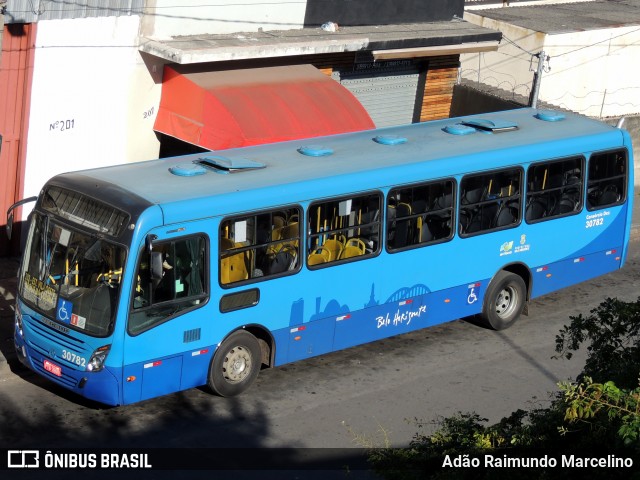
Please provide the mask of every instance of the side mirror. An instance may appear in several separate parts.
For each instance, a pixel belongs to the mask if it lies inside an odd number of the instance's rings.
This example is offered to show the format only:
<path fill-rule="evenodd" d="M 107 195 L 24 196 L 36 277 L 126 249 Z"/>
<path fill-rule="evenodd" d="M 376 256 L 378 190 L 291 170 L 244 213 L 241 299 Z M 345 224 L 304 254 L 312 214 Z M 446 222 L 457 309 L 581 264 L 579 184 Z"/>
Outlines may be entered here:
<path fill-rule="evenodd" d="M 38 197 L 34 196 L 19 201 L 11 205 L 7 211 L 7 219 L 6 230 L 8 239 L 11 239 L 12 230 L 14 219 L 14 210 L 18 207 L 24 204 L 36 201 Z"/>
<path fill-rule="evenodd" d="M 157 236 L 153 234 L 148 234 L 145 239 L 145 246 L 146 250 L 149 254 L 150 256 L 153 251 L 153 243 L 157 238 Z"/>
<path fill-rule="evenodd" d="M 163 256 L 162 252 L 150 252 L 150 272 L 151 280 L 155 288 L 158 284 L 163 277 Z"/>

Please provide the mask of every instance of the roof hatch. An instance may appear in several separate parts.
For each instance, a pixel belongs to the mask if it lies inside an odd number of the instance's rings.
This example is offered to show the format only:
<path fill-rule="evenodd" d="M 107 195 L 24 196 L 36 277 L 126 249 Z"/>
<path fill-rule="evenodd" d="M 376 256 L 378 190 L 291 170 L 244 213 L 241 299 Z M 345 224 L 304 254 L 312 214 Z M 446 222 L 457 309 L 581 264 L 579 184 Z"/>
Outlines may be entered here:
<path fill-rule="evenodd" d="M 265 168 L 265 164 L 252 160 L 240 158 L 235 159 L 219 156 L 208 156 L 201 157 L 191 163 L 180 164 L 173 167 L 169 168 L 170 172 L 179 176 L 195 176 L 203 174 L 210 170 L 217 172 L 215 173 L 226 174 L 241 171 Z"/>
<path fill-rule="evenodd" d="M 474 128 L 478 130 L 483 131 L 494 133 L 517 130 L 518 126 L 516 123 L 508 121 L 494 121 L 486 119 L 475 119 L 471 120 L 464 120 L 460 123 L 463 125 Z"/>

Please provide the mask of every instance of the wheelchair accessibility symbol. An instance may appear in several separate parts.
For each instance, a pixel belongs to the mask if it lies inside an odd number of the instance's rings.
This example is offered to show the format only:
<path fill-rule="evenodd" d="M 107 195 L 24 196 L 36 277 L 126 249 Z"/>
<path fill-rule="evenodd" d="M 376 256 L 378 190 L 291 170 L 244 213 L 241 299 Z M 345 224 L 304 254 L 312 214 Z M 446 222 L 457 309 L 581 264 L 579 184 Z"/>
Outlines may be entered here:
<path fill-rule="evenodd" d="M 69 300 L 59 299 L 56 311 L 56 316 L 57 320 L 67 323 L 70 323 L 72 314 L 73 305 Z"/>
<path fill-rule="evenodd" d="M 481 283 L 474 283 L 476 284 L 472 284 L 468 285 L 468 293 L 467 302 L 470 306 L 471 305 L 478 301 L 478 296 L 480 292 L 480 289 Z"/>

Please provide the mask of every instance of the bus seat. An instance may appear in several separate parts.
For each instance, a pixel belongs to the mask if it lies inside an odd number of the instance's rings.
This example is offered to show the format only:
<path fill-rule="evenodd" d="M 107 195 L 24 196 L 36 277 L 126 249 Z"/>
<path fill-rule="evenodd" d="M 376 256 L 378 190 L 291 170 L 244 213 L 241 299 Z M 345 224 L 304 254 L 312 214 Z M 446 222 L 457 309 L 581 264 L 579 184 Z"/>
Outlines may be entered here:
<path fill-rule="evenodd" d="M 527 206 L 525 216 L 526 220 L 529 221 L 536 220 L 545 217 L 547 213 L 547 208 L 545 202 L 540 198 L 535 199 L 531 199 Z"/>
<path fill-rule="evenodd" d="M 332 254 L 330 250 L 324 246 L 323 246 L 313 251 L 309 256 L 308 255 L 307 264 L 311 266 L 330 262 L 331 260 Z"/>
<path fill-rule="evenodd" d="M 505 226 L 510 225 L 516 222 L 517 218 L 517 209 L 510 205 L 505 205 L 500 208 L 497 214 L 495 222 L 495 227 L 501 227 Z"/>
<path fill-rule="evenodd" d="M 296 243 L 297 245 L 297 240 L 299 229 L 299 222 L 292 222 L 282 228 L 281 237 L 282 240 L 291 239 L 296 239 Z"/>
<path fill-rule="evenodd" d="M 411 212 L 415 214 L 422 213 L 426 212 L 427 208 L 427 203 L 425 200 L 419 199 L 421 200 L 416 200 L 411 203 Z"/>
<path fill-rule="evenodd" d="M 329 252 L 329 257 L 327 261 L 334 261 L 340 258 L 340 256 L 344 248 L 344 244 L 340 240 L 334 239 L 327 239 L 321 247 L 322 248 Z"/>
<path fill-rule="evenodd" d="M 576 210 L 580 204 L 579 199 L 579 192 L 574 190 L 567 190 L 560 198 L 554 213 L 563 214 L 572 212 Z"/>
<path fill-rule="evenodd" d="M 451 227 L 452 216 L 448 214 L 443 215 L 441 214 L 439 215 L 435 215 L 431 217 L 427 217 L 427 222 L 429 226 L 429 229 L 433 235 L 435 240 L 440 239 L 447 238 L 451 235 L 452 231 L 451 232 L 452 225 Z"/>
<path fill-rule="evenodd" d="M 284 216 L 278 215 L 273 215 L 272 220 L 273 226 L 273 230 L 275 230 L 281 228 L 286 225 L 287 222 Z"/>
<path fill-rule="evenodd" d="M 233 241 L 227 238 L 221 238 L 220 242 L 220 246 L 222 250 L 229 250 L 234 248 L 234 244 Z"/>
<path fill-rule="evenodd" d="M 222 259 L 220 264 L 221 266 L 221 280 L 223 284 L 231 283 L 247 279 L 249 278 L 244 253 L 239 253 Z"/>
<path fill-rule="evenodd" d="M 396 220 L 394 240 L 394 248 L 401 248 L 408 245 L 411 233 L 411 221 L 404 218 L 412 215 L 411 206 L 406 203 L 399 203 L 396 208 Z"/>
<path fill-rule="evenodd" d="M 621 198 L 621 196 L 616 186 L 612 184 L 608 184 L 605 188 L 601 195 L 599 196 L 597 205 L 608 205 L 617 203 Z"/>
<path fill-rule="evenodd" d="M 297 249 L 290 245 L 284 245 L 277 253 L 269 257 L 267 268 L 265 273 L 271 275 L 281 273 L 295 268 L 297 256 Z"/>
<path fill-rule="evenodd" d="M 344 249 L 340 255 L 340 259 L 344 259 L 364 255 L 366 251 L 366 244 L 361 239 L 357 238 L 352 238 L 347 241 Z"/>
<path fill-rule="evenodd" d="M 481 187 L 480 188 L 470 189 L 472 190 L 465 191 L 462 197 L 462 203 L 466 205 L 479 203 L 485 196 L 485 188 Z"/>
<path fill-rule="evenodd" d="M 447 208 L 450 208 L 452 205 L 452 195 L 451 193 L 447 193 L 440 196 L 436 198 L 433 205 L 433 209 L 435 210 L 439 210 Z"/>
<path fill-rule="evenodd" d="M 418 237 L 417 239 L 418 243 L 423 243 L 428 242 L 434 239 L 434 236 L 432 232 L 430 227 L 430 223 L 421 217 L 417 217 L 417 227 Z"/>

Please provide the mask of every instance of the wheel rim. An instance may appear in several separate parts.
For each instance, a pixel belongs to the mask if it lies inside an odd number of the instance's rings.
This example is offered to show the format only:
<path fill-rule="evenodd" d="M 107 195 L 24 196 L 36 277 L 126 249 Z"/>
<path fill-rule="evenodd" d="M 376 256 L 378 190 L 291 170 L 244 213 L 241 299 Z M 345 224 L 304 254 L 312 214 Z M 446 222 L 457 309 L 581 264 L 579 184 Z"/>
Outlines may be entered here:
<path fill-rule="evenodd" d="M 252 367 L 252 358 L 249 350 L 242 346 L 236 346 L 230 350 L 226 356 L 222 366 L 224 378 L 231 383 L 237 383 L 243 381 L 250 374 Z"/>
<path fill-rule="evenodd" d="M 519 301 L 517 289 L 508 285 L 500 291 L 496 299 L 495 308 L 495 312 L 501 319 L 505 319 L 511 316 L 517 308 Z"/>

